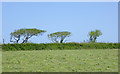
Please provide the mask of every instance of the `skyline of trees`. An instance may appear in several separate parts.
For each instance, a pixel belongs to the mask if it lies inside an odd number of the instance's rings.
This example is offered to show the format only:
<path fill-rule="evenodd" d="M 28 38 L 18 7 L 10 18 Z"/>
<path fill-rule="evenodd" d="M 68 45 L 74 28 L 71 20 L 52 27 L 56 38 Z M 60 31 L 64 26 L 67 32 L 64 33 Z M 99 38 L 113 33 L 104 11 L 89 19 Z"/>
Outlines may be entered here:
<path fill-rule="evenodd" d="M 15 30 L 15 31 L 10 33 L 11 38 L 10 36 L 10 42 L 16 43 L 20 43 L 18 42 L 21 40 L 22 37 L 22 42 L 21 43 L 28 43 L 28 40 L 33 36 L 37 36 L 41 35 L 47 31 L 43 30 L 40 30 L 35 28 L 31 29 L 27 29 L 23 28 L 25 29 L 21 29 Z M 65 43 L 65 40 L 66 38 L 71 36 L 71 32 L 66 31 L 62 31 L 60 32 L 55 32 L 47 35 L 50 40 L 54 43 Z M 88 32 L 89 38 L 89 40 L 85 41 L 82 42 L 96 42 L 97 39 L 101 34 L 102 36 L 102 32 L 99 30 L 94 30 L 96 31 L 92 31 Z"/>

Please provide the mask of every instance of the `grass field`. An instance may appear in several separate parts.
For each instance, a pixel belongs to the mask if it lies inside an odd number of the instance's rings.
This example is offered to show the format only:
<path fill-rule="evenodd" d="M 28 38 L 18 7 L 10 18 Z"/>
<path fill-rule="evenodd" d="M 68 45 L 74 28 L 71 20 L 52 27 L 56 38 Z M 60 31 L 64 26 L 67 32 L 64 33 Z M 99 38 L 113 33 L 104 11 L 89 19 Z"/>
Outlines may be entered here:
<path fill-rule="evenodd" d="M 97 49 L 89 50 L 84 49 L 82 50 L 47 50 L 29 51 L 6 51 L 2 52 L 2 71 L 5 72 L 118 72 L 118 49 L 110 49 L 102 50 L 104 49 L 95 50 Z"/>

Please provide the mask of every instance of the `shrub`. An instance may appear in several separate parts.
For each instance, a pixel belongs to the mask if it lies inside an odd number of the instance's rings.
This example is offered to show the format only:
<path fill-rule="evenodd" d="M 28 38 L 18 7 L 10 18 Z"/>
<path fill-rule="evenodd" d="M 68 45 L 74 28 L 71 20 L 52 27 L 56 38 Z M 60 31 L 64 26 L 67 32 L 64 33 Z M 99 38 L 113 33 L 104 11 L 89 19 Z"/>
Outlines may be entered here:
<path fill-rule="evenodd" d="M 74 49 L 72 50 L 77 49 L 118 49 L 119 48 L 119 44 L 117 43 L 49 43 L 45 44 L 43 43 L 39 44 L 31 43 L 27 43 L 23 44 L 2 44 L 2 47 L 3 51 L 16 50 L 69 50 Z"/>

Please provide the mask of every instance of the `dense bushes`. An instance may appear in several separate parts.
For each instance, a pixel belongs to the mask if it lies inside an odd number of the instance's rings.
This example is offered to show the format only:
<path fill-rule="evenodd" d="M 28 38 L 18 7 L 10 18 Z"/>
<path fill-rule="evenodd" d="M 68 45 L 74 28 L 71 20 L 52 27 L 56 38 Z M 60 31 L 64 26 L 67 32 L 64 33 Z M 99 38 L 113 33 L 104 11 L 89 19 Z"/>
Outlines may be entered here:
<path fill-rule="evenodd" d="M 83 49 L 118 49 L 119 46 L 118 43 L 51 43 L 43 44 L 45 43 L 38 44 L 30 43 L 27 43 L 23 44 L 3 44 L 2 47 L 3 52 L 5 49 L 5 51 L 12 50 L 68 50 Z"/>

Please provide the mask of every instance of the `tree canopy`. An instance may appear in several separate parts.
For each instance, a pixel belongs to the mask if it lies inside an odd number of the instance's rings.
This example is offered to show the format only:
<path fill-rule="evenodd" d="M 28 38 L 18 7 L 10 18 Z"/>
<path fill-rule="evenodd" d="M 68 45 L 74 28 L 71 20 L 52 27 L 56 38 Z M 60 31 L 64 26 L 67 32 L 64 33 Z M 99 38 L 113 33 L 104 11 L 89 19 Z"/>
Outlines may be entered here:
<path fill-rule="evenodd" d="M 89 41 L 91 42 L 95 42 L 97 38 L 98 37 L 103 34 L 102 33 L 100 30 L 97 30 L 89 32 Z"/>
<path fill-rule="evenodd" d="M 71 32 L 63 31 L 61 32 L 57 32 L 49 34 L 48 33 L 48 38 L 53 42 L 60 43 L 64 43 L 62 42 L 66 39 L 65 38 L 70 36 L 71 34 Z"/>
<path fill-rule="evenodd" d="M 21 37 L 24 33 L 25 32 L 24 29 L 21 29 L 17 30 L 13 31 L 15 32 L 10 33 L 11 36 L 10 41 L 11 42 L 18 43 Z M 16 41 L 11 40 L 14 39 Z"/>
<path fill-rule="evenodd" d="M 18 43 L 22 36 L 23 38 L 22 44 L 23 43 L 27 43 L 28 42 L 28 38 L 29 40 L 32 36 L 36 36 L 41 35 L 45 32 L 47 31 L 43 30 L 39 30 L 34 28 L 32 29 L 22 29 L 16 30 L 9 35 L 11 35 L 10 42 Z M 14 39 L 16 41 L 11 40 Z"/>

